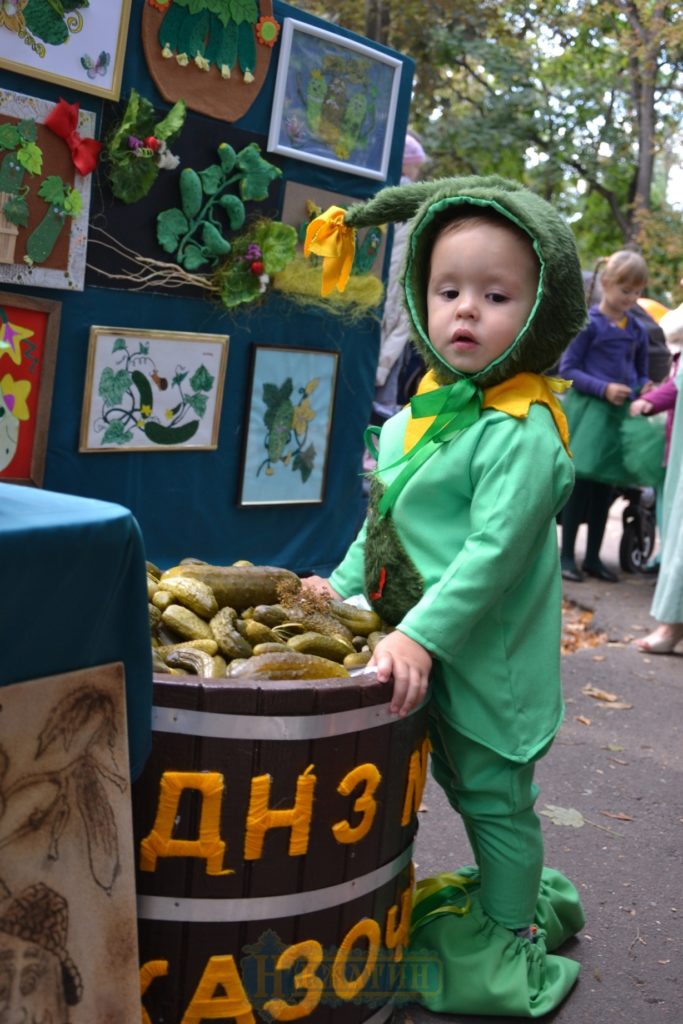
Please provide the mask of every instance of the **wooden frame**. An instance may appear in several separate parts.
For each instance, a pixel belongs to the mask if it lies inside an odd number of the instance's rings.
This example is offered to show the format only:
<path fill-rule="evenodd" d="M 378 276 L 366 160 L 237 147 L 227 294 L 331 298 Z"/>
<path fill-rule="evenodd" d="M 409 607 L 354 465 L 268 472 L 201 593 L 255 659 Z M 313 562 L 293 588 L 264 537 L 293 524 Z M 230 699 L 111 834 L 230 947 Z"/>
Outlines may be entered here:
<path fill-rule="evenodd" d="M 35 38 L 24 12 L 18 10 L 13 14 L 6 13 L 0 31 L 0 66 L 19 73 L 112 100 L 119 100 L 125 50 L 132 0 L 109 0 L 105 3 L 92 4 L 81 11 L 77 8 L 60 18 L 48 0 L 43 1 L 49 17 L 49 38 Z"/>
<path fill-rule="evenodd" d="M 0 405 L 0 481 L 42 486 L 44 474 L 61 311 L 61 302 L 1 291 L 0 296 Z"/>
<path fill-rule="evenodd" d="M 92 175 L 80 175 L 74 166 L 67 143 L 44 125 L 57 103 L 0 88 L 0 131 L 24 122 L 35 123 L 37 142 L 16 139 L 11 147 L 0 152 L 0 282 L 19 285 L 82 291 L 84 287 Z M 62 219 L 55 216 L 55 196 L 49 201 L 41 191 L 50 181 L 62 184 L 62 197 L 72 203 L 76 192 L 79 198 L 78 207 Z M 31 258 L 31 239 L 47 226 L 51 233 L 56 223 L 58 228 L 44 256 Z M 83 137 L 93 137 L 97 126 L 94 112 L 81 109 L 78 114 L 77 131 Z M 4 213 L 9 202 L 25 204 L 27 217 L 12 221 Z M 36 146 L 41 159 L 29 170 L 21 164 Z"/>
<path fill-rule="evenodd" d="M 80 452 L 211 450 L 217 447 L 229 338 L 223 335 L 101 326 L 92 326 L 90 333 L 79 447 Z"/>
<path fill-rule="evenodd" d="M 255 345 L 253 350 L 249 409 L 245 433 L 239 504 L 244 506 L 303 503 L 323 503 L 325 488 L 339 353 L 326 350 L 276 347 Z"/>
<path fill-rule="evenodd" d="M 394 128 L 402 66 L 401 60 L 342 35 L 290 18 L 285 18 L 275 87 L 267 150 L 301 160 L 382 181 L 386 179 Z"/>

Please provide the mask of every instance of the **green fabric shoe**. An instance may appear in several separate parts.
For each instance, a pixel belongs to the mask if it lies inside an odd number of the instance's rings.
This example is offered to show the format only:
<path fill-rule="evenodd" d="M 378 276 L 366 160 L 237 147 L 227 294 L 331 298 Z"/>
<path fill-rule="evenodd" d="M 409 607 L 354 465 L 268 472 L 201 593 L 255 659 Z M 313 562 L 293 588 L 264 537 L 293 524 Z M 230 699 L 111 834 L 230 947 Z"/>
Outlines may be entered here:
<path fill-rule="evenodd" d="M 548 954 L 544 929 L 539 927 L 535 944 L 520 938 L 491 919 L 480 906 L 477 871 L 472 868 L 419 883 L 412 914 L 410 947 L 405 960 L 403 997 L 412 999 L 434 1012 L 536 1018 L 548 1013 L 562 1002 L 576 981 L 581 965 L 566 958 Z M 555 907 L 556 881 L 553 877 L 545 898 L 546 909 Z M 546 916 L 554 923 L 560 919 L 557 908 Z"/>

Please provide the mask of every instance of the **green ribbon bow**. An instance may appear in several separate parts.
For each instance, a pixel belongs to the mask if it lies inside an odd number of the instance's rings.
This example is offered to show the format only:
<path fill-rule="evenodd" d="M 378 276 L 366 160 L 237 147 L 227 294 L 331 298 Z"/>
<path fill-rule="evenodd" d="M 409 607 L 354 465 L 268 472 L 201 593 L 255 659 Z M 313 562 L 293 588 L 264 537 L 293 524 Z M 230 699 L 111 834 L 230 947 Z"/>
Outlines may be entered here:
<path fill-rule="evenodd" d="M 450 385 L 446 385 L 431 391 L 413 396 L 410 401 L 413 419 L 435 417 L 434 421 L 410 451 L 390 465 L 387 470 L 406 462 L 403 469 L 385 491 L 379 503 L 379 516 L 384 517 L 390 511 L 406 483 L 443 443 L 450 440 L 455 434 L 476 422 L 480 417 L 483 398 L 482 390 L 468 380 L 460 380 Z"/>

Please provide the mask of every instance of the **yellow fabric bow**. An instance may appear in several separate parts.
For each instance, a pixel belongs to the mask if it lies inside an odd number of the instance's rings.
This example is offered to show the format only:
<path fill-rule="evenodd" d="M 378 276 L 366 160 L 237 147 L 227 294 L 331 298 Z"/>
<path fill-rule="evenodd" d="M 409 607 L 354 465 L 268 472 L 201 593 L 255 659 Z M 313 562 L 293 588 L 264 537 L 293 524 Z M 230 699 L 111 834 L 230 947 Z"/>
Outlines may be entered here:
<path fill-rule="evenodd" d="M 526 418 L 532 403 L 543 403 L 550 411 L 563 444 L 569 455 L 569 432 L 567 420 L 561 405 L 555 396 L 555 393 L 566 391 L 572 383 L 558 378 L 547 377 L 531 373 L 520 373 L 493 387 L 484 390 L 482 408 L 492 408 L 517 418 Z M 419 440 L 428 429 L 435 417 L 420 417 L 419 419 L 411 418 L 407 426 L 404 441 L 404 451 L 408 452 Z M 421 381 L 417 394 L 424 394 L 440 387 L 434 376 L 433 371 L 429 371 Z"/>
<path fill-rule="evenodd" d="M 355 230 L 344 223 L 345 210 L 336 206 L 332 206 L 308 224 L 304 245 L 304 256 L 308 257 L 311 253 L 323 257 L 323 267 L 321 295 L 328 296 L 335 287 L 341 292 L 345 290 L 350 275 L 355 253 Z"/>

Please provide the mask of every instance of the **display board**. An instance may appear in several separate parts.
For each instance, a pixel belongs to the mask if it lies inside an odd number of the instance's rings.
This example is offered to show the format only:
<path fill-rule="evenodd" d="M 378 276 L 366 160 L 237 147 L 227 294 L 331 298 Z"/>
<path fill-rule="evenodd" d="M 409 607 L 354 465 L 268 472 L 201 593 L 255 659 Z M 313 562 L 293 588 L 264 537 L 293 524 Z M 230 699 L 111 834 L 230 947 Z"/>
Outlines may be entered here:
<path fill-rule="evenodd" d="M 83 290 L 47 284 L 35 268 L 20 279 L 5 274 L 5 291 L 61 302 L 61 318 L 41 485 L 52 491 L 116 502 L 131 510 L 142 530 L 147 558 L 164 567 L 188 556 L 224 563 L 242 559 L 327 574 L 343 555 L 361 521 L 363 432 L 370 415 L 378 350 L 386 238 L 380 233 L 362 238 L 347 303 L 337 308 L 319 301 L 315 262 L 303 264 L 300 237 L 323 195 L 350 203 L 398 182 L 414 67 L 410 59 L 279 2 L 253 4 L 256 16 L 233 26 L 227 9 L 218 17 L 206 2 L 163 4 L 132 0 L 125 46 L 119 43 L 85 54 L 83 91 L 17 69 L 0 51 L 0 97 L 7 111 L 21 110 L 33 97 L 39 135 L 12 113 L 1 119 L 0 145 L 14 170 L 0 199 L 8 235 L 26 233 L 20 201 L 26 187 L 30 208 L 52 218 L 33 249 L 39 259 L 51 242 L 64 246 L 82 220 L 87 181 L 87 248 Z M 35 20 L 29 26 L 20 10 L 0 27 L 2 34 L 51 33 L 46 51 L 53 64 L 78 43 L 46 9 L 46 22 Z M 95 89 L 123 59 L 119 100 L 104 97 Z M 294 390 L 314 386 L 318 378 L 295 363 L 301 350 L 322 368 L 320 391 L 311 396 Z M 94 326 L 111 343 L 96 372 L 90 360 Z M 201 358 L 201 338 L 224 338 L 224 360 Z M 61 148 L 74 175 L 51 171 L 52 152 Z M 106 421 L 107 445 L 99 445 L 87 428 Z M 0 350 L 0 376 L 14 368 L 5 349 Z M 263 446 L 260 462 L 249 446 Z"/>

